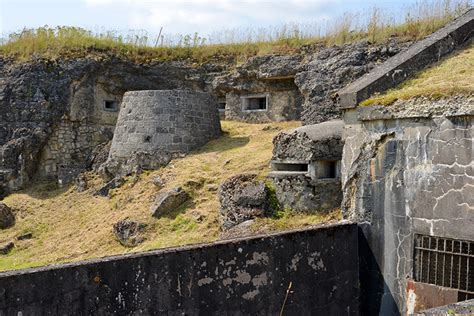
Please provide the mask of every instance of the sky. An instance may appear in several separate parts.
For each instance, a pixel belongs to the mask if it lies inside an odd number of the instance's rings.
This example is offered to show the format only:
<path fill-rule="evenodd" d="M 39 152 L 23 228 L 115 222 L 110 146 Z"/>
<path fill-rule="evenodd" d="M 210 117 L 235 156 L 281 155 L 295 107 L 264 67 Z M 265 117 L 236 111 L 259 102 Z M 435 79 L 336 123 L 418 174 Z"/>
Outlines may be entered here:
<path fill-rule="evenodd" d="M 377 6 L 385 9 L 390 12 L 396 12 L 405 8 L 416 1 L 404 0 L 385 1 L 381 0 L 268 0 L 0 0 L 0 37 L 5 37 L 12 32 L 18 31 L 24 28 L 33 28 L 46 25 L 53 27 L 58 26 L 78 26 L 97 32 L 108 30 L 123 32 L 131 30 L 144 30 L 151 35 L 157 35 L 162 27 L 165 34 L 193 34 L 197 32 L 203 37 L 223 30 L 249 28 L 256 28 L 289 23 L 317 23 L 330 21 L 346 12 L 368 12 L 372 7 Z"/>

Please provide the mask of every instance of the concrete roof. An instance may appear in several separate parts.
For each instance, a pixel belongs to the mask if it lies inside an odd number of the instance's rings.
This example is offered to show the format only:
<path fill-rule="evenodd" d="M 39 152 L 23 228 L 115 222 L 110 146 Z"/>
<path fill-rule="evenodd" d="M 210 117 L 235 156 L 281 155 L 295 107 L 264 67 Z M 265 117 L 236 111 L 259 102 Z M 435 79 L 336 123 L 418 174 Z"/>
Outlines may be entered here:
<path fill-rule="evenodd" d="M 470 42 L 474 34 L 474 9 L 470 9 L 464 14 L 443 28 L 439 30 L 423 40 L 414 44 L 404 51 L 387 60 L 387 61 L 360 78 L 339 91 L 340 105 L 342 109 L 353 108 L 357 106 L 360 102 L 370 97 L 377 92 L 383 92 L 399 84 L 407 79 L 414 74 L 420 71 L 439 60 L 450 53 Z"/>
<path fill-rule="evenodd" d="M 342 136 L 343 131 L 344 127 L 344 122 L 341 120 L 332 120 L 325 122 L 321 123 L 312 125 L 307 125 L 294 129 L 284 132 L 289 134 L 293 132 L 303 133 L 307 135 L 311 139 L 316 141 L 331 138 L 335 136 Z"/>

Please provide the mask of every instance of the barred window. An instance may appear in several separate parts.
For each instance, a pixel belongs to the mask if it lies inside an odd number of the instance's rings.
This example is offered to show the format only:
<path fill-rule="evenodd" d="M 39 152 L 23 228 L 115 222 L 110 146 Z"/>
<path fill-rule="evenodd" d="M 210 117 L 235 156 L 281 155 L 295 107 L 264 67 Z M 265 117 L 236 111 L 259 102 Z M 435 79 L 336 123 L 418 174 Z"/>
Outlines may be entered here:
<path fill-rule="evenodd" d="M 450 239 L 423 235 L 415 235 L 415 246 L 414 275 L 415 281 L 456 289 L 458 290 L 458 300 L 460 301 L 474 298 L 474 242 L 470 241 Z"/>

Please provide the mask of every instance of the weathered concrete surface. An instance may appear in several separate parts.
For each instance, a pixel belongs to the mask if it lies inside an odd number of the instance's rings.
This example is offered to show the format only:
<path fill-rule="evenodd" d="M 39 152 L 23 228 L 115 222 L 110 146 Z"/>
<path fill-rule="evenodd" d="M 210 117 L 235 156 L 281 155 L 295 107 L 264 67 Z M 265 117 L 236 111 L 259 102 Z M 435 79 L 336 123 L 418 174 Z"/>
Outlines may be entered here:
<path fill-rule="evenodd" d="M 303 161 L 322 160 L 340 160 L 342 156 L 343 145 L 342 136 L 344 128 L 344 124 L 342 120 L 333 120 L 326 122 L 313 125 L 309 125 L 286 131 L 279 133 L 273 140 L 273 153 L 272 160 L 277 160 L 281 161 L 288 160 L 299 160 Z"/>
<path fill-rule="evenodd" d="M 474 299 L 470 300 L 446 305 L 441 307 L 433 308 L 421 311 L 415 314 L 415 316 L 437 316 L 464 315 L 468 316 L 474 315 Z"/>
<path fill-rule="evenodd" d="M 219 186 L 218 193 L 220 205 L 221 225 L 222 229 L 225 230 L 248 220 L 269 215 L 268 191 L 264 181 L 257 181 L 257 174 L 238 174 L 227 179 Z"/>
<path fill-rule="evenodd" d="M 342 137 L 344 125 L 342 120 L 333 120 L 324 123 L 309 125 L 282 132 L 273 139 L 273 151 L 272 162 L 273 170 L 268 174 L 274 184 L 277 199 L 281 205 L 299 212 L 312 213 L 332 210 L 340 207 L 342 196 L 341 184 L 339 174 L 332 178 L 321 179 L 316 175 L 320 172 L 316 169 L 323 168 L 317 161 L 340 161 L 342 157 L 343 145 Z M 307 166 L 307 172 L 288 172 L 276 170 L 274 163 L 284 166 L 296 162 Z"/>
<path fill-rule="evenodd" d="M 381 274 L 369 273 L 371 280 L 367 281 L 366 295 L 372 303 L 370 314 L 395 315 L 406 310 L 406 279 L 413 276 L 413 245 L 415 233 L 458 239 L 474 240 L 474 198 L 473 137 L 474 137 L 473 116 L 464 116 L 445 118 L 422 118 L 362 121 L 357 120 L 357 111 L 352 110 L 345 113 L 346 131 L 342 170 L 342 181 L 344 197 L 342 205 L 345 217 L 368 225 L 363 225 L 364 235 L 375 261 L 373 265 L 379 269 Z"/>
<path fill-rule="evenodd" d="M 474 33 L 474 9 L 471 9 L 454 21 L 423 40 L 415 43 L 411 47 L 389 59 L 384 63 L 338 92 L 341 108 L 351 108 L 355 107 L 362 101 L 368 98 L 376 92 L 383 92 L 395 86 L 426 67 L 438 61 L 442 58 L 466 43 L 469 43 Z"/>
<path fill-rule="evenodd" d="M 283 307 L 284 315 L 358 315 L 358 260 L 346 260 L 357 257 L 357 225 L 347 223 L 278 234 L 202 245 L 105 258 L 86 262 L 3 273 L 0 274 L 0 315 L 103 315 L 131 314 L 164 315 L 278 315 Z M 291 288 L 285 306 L 284 301 L 290 284 Z"/>
<path fill-rule="evenodd" d="M 289 176 L 279 177 L 272 176 L 271 178 L 274 184 L 276 196 L 279 202 L 282 206 L 286 207 L 298 212 L 309 213 L 319 213 L 339 209 L 342 201 L 342 194 L 340 178 L 330 179 L 313 179 L 304 175 L 287 175 Z"/>
<path fill-rule="evenodd" d="M 458 302 L 458 290 L 424 283 L 416 282 L 412 280 L 407 280 L 407 308 L 406 315 L 412 315 L 417 312 L 435 307 L 451 304 Z"/>

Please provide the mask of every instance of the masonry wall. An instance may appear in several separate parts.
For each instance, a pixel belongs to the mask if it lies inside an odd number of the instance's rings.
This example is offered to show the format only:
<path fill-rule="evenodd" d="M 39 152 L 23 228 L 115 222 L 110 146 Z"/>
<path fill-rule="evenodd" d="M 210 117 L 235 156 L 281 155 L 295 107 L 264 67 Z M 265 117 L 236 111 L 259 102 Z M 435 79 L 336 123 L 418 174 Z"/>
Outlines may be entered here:
<path fill-rule="evenodd" d="M 365 114 L 352 110 L 345 113 L 346 135 L 342 167 L 342 178 L 344 198 L 343 209 L 345 216 L 361 223 L 363 230 L 361 261 L 363 274 L 361 278 L 363 314 L 372 315 L 398 315 L 406 312 L 406 286 L 407 278 L 413 278 L 413 246 L 415 233 L 457 239 L 474 240 L 474 209 L 473 126 L 473 116 L 468 115 L 455 117 L 421 118 L 378 119 L 374 116 L 363 121 L 357 120 Z"/>
<path fill-rule="evenodd" d="M 347 223 L 267 236 L 221 242 L 214 244 L 163 250 L 134 254 L 60 266 L 0 273 L 0 315 L 91 315 L 143 314 L 154 315 L 278 315 L 283 306 L 285 315 L 358 315 L 357 225 Z"/>
<path fill-rule="evenodd" d="M 220 123 L 216 100 L 208 93 L 198 92 L 187 90 L 150 90 L 148 91 L 137 91 L 127 92 L 124 96 L 110 152 L 110 158 L 119 159 L 127 159 L 137 152 L 153 153 L 159 151 L 166 151 L 174 153 L 188 152 L 203 145 L 212 139 L 219 137 L 221 133 Z"/>

